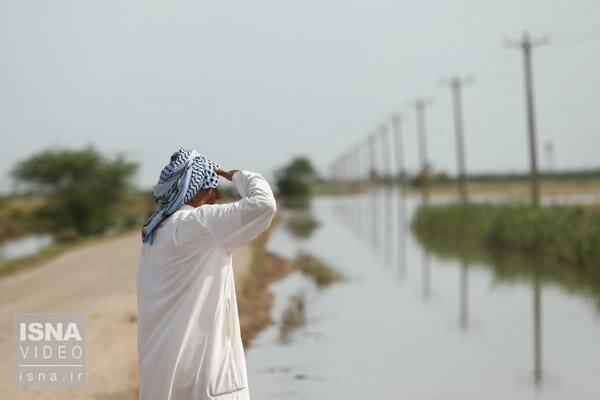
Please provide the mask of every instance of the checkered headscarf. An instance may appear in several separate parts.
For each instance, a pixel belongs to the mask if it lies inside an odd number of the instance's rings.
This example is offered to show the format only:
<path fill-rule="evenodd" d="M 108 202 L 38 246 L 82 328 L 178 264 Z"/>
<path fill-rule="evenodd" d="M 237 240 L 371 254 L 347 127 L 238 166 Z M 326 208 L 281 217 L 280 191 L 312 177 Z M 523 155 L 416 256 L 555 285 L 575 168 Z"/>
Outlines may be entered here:
<path fill-rule="evenodd" d="M 195 150 L 181 148 L 171 156 L 171 162 L 162 169 L 158 183 L 153 188 L 153 194 L 158 205 L 157 209 L 144 225 L 142 229 L 142 238 L 144 243 L 148 242 L 152 245 L 154 229 L 166 218 L 176 211 L 180 206 L 193 198 L 201 189 L 217 188 L 219 177 L 213 169 L 217 164 L 206 159 Z"/>

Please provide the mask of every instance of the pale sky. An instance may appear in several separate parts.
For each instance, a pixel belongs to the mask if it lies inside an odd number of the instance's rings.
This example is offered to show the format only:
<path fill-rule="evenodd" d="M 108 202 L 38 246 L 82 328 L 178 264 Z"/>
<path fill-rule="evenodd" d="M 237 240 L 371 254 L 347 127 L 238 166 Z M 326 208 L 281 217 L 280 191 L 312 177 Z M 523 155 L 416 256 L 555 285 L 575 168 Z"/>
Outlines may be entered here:
<path fill-rule="evenodd" d="M 504 47 L 504 39 L 519 39 L 526 28 L 534 38 L 549 36 L 549 44 L 535 49 L 533 59 L 539 165 L 544 169 L 548 163 L 543 144 L 553 142 L 555 169 L 600 167 L 600 0 L 443 0 L 284 1 L 280 0 L 228 1 L 56 1 L 0 0 L 0 129 L 4 143 L 0 149 L 1 192 L 11 189 L 8 172 L 16 162 L 49 147 L 81 148 L 91 143 L 108 156 L 120 152 L 141 165 L 136 184 L 149 189 L 172 153 L 181 146 L 194 148 L 226 169 L 249 169 L 269 176 L 296 155 L 307 155 L 323 174 L 340 154 L 366 139 L 366 135 L 394 111 L 409 113 L 404 127 L 406 162 L 410 172 L 419 168 L 414 114 L 408 103 L 419 97 L 436 99 L 427 111 L 428 157 L 435 169 L 456 174 L 455 144 L 450 91 L 437 82 L 454 74 L 475 75 L 475 82 L 463 90 L 463 102 L 468 173 L 527 171 L 528 157 L 522 52 Z"/>

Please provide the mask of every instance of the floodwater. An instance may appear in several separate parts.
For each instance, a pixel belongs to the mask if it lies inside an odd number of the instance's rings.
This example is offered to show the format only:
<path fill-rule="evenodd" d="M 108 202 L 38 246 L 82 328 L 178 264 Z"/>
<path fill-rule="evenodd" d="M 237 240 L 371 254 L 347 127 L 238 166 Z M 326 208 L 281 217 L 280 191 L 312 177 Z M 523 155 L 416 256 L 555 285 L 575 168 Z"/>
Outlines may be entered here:
<path fill-rule="evenodd" d="M 36 253 L 53 242 L 53 238 L 51 234 L 42 234 L 38 235 L 29 235 L 16 239 L 5 240 L 0 246 L 0 262 Z"/>
<path fill-rule="evenodd" d="M 351 196 L 313 198 L 312 213 L 321 225 L 309 238 L 299 240 L 285 229 L 285 220 L 274 228 L 267 248 L 291 259 L 300 251 L 309 252 L 345 275 L 346 279 L 321 290 L 300 273 L 295 273 L 271 286 L 276 300 L 271 314 L 276 323 L 259 335 L 246 354 L 251 395 L 258 399 L 600 399 L 600 312 L 598 300 L 582 293 L 568 292 L 558 284 L 541 283 L 537 279 L 510 281 L 497 279 L 492 268 L 481 264 L 468 265 L 456 259 L 442 259 L 426 252 L 409 230 L 410 217 L 420 202 L 417 198 L 405 198 L 398 190 L 383 190 Z M 288 345 L 280 340 L 279 322 L 291 296 L 304 294 L 306 323 L 294 332 Z"/>

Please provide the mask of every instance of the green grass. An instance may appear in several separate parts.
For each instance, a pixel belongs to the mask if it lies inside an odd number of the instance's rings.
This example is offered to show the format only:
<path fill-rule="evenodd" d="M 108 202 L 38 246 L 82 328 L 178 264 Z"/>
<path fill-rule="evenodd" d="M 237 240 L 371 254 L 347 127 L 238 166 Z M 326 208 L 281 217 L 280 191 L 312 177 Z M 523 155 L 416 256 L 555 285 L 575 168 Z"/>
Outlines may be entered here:
<path fill-rule="evenodd" d="M 421 207 L 417 212 L 413 222 L 414 229 L 421 238 L 456 243 L 464 247 L 482 247 L 491 251 L 518 254 L 537 260 L 554 261 L 579 269 L 600 269 L 600 209 L 577 206 L 558 206 L 534 208 L 525 204 L 466 204 L 454 203 L 449 205 Z"/>
<path fill-rule="evenodd" d="M 591 295 L 600 311 L 600 212 L 598 208 L 571 206 L 534 208 L 524 204 L 455 204 L 421 207 L 414 217 L 412 227 L 420 241 L 427 250 L 443 258 L 459 259 L 465 266 L 480 265 L 494 268 L 494 281 L 541 281 L 556 285 L 571 293 Z"/>
<path fill-rule="evenodd" d="M 315 257 L 307 253 L 302 253 L 297 256 L 296 263 L 299 269 L 306 275 L 312 278 L 319 288 L 322 288 L 328 286 L 337 281 L 343 280 L 343 276 L 339 273 L 323 262 Z"/>
<path fill-rule="evenodd" d="M 315 229 L 317 229 L 321 224 L 313 217 L 309 214 L 304 212 L 305 213 L 295 213 L 287 219 L 286 223 L 286 227 L 295 237 L 303 239 L 311 236 Z"/>
<path fill-rule="evenodd" d="M 287 306 L 282 315 L 280 327 L 280 334 L 279 339 L 282 344 L 289 344 L 291 341 L 291 335 L 293 332 L 306 324 L 306 315 L 305 311 L 306 307 L 306 299 L 304 293 L 301 292 L 289 297 Z"/>

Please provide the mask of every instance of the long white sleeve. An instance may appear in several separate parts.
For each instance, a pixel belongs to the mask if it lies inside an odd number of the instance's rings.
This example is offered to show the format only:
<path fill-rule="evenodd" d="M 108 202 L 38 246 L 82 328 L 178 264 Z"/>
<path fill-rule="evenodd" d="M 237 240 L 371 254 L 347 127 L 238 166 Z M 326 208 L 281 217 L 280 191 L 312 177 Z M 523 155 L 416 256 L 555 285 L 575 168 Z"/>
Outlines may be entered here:
<path fill-rule="evenodd" d="M 246 171 L 238 171 L 233 176 L 232 180 L 242 199 L 234 203 L 219 205 L 202 206 L 197 208 L 196 212 L 201 213 L 206 227 L 220 246 L 229 254 L 267 229 L 276 210 L 276 202 L 268 182 L 259 174 Z"/>

